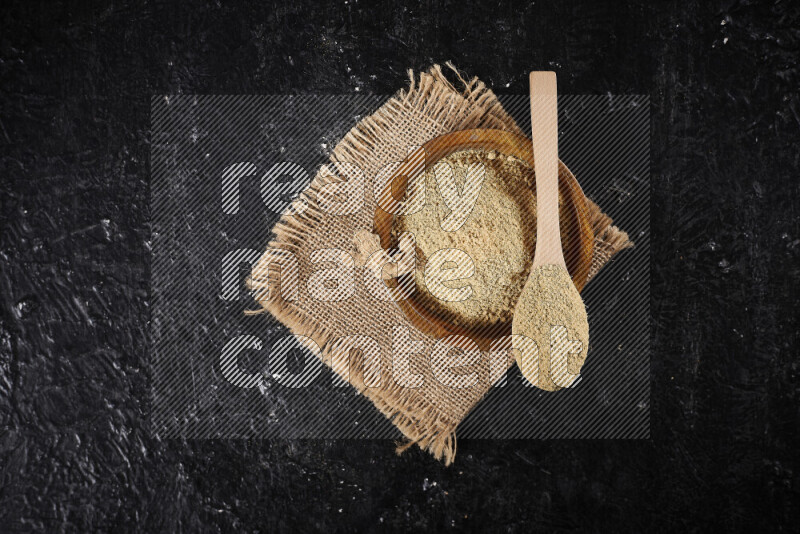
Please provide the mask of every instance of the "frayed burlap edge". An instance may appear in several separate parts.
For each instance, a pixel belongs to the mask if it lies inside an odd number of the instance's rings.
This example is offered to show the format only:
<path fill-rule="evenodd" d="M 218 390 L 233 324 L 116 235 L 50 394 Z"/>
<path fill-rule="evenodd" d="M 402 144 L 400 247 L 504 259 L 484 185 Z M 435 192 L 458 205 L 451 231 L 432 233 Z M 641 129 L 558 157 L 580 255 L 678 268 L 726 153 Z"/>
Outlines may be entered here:
<path fill-rule="evenodd" d="M 587 207 L 590 214 L 590 223 L 592 227 L 594 235 L 594 244 L 592 262 L 587 279 L 587 284 L 599 271 L 614 255 L 623 250 L 634 246 L 627 233 L 612 225 L 613 221 L 611 217 L 603 213 L 597 204 L 587 198 Z"/>
<path fill-rule="evenodd" d="M 423 119 L 438 123 L 448 131 L 475 128 L 494 128 L 516 133 L 523 133 L 502 107 L 493 92 L 476 77 L 467 82 L 449 61 L 447 66 L 457 78 L 460 89 L 448 80 L 439 64 L 417 76 L 409 69 L 410 87 L 406 90 L 401 90 L 377 111 L 354 126 L 335 147 L 330 157 L 331 161 L 347 161 L 354 156 L 362 157 L 393 129 L 394 119 L 411 110 Z M 447 465 L 451 465 L 456 453 L 456 428 L 460 421 L 454 421 L 413 389 L 405 388 L 392 381 L 382 388 L 367 388 L 353 381 L 331 365 L 332 342 L 337 336 L 293 304 L 280 298 L 265 299 L 258 296 L 272 281 L 254 276 L 247 281 L 262 309 L 251 313 L 269 312 L 295 334 L 311 338 L 320 347 L 325 364 L 369 399 L 401 432 L 408 441 L 397 448 L 398 455 L 416 444 Z M 299 196 L 308 204 L 302 214 L 282 218 L 273 229 L 274 239 L 267 245 L 271 249 L 284 249 L 294 252 L 300 250 L 303 239 L 312 229 L 322 213 L 316 201 L 319 190 L 326 182 L 320 173 Z M 598 206 L 587 199 L 595 237 L 595 248 L 590 278 L 617 252 L 632 245 L 627 235 L 611 225 L 611 218 L 601 212 Z M 277 287 L 273 287 L 269 294 L 278 295 Z M 454 93 L 463 98 L 456 100 L 451 97 Z"/>

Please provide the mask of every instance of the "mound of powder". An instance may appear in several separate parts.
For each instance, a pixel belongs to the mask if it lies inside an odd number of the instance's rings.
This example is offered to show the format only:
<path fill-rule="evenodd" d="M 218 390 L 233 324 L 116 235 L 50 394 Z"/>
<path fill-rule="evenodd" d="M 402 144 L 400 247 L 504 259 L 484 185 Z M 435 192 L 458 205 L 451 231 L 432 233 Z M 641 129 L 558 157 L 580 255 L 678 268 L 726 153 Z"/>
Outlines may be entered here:
<path fill-rule="evenodd" d="M 425 175 L 425 207 L 416 213 L 395 217 L 392 231 L 395 242 L 401 233 L 408 232 L 415 236 L 417 259 L 415 279 L 418 297 L 425 306 L 444 321 L 474 330 L 510 324 L 518 297 L 528 277 L 535 245 L 536 217 L 535 179 L 532 167 L 522 160 L 485 150 L 465 150 L 452 153 L 430 168 Z M 455 289 L 471 286 L 471 294 L 466 300 L 456 301 L 443 300 L 430 292 L 425 284 L 425 271 L 429 257 L 443 249 L 458 249 L 467 254 L 474 264 L 474 273 L 459 280 L 441 282 L 445 287 Z M 441 223 L 451 212 L 452 200 L 446 203 L 436 177 L 437 167 L 448 164 L 454 172 L 454 180 L 460 194 L 464 193 L 470 165 L 481 163 L 485 171 L 483 182 L 473 209 L 460 227 L 453 231 L 444 230 Z"/>

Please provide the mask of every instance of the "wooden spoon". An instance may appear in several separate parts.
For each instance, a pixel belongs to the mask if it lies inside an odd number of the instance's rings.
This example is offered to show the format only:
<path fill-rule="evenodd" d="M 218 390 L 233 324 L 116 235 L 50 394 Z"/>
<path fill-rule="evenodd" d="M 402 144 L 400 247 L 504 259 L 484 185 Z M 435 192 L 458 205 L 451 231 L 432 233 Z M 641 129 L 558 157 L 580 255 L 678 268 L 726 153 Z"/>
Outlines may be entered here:
<path fill-rule="evenodd" d="M 517 303 L 512 324 L 512 346 L 516 349 L 516 361 L 527 380 L 539 388 L 551 391 L 570 386 L 575 381 L 585 360 L 588 349 L 588 322 L 585 306 L 566 268 L 559 231 L 557 86 L 556 73 L 537 71 L 530 74 L 531 121 L 537 196 L 537 242 L 531 272 Z"/>

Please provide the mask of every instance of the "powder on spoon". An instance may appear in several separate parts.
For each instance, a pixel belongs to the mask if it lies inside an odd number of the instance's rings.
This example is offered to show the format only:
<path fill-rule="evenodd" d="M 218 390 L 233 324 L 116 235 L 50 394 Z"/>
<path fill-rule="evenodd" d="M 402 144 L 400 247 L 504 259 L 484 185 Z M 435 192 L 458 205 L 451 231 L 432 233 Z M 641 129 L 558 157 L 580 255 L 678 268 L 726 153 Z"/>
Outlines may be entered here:
<path fill-rule="evenodd" d="M 529 348 L 516 343 L 518 364 L 524 376 L 541 389 L 554 391 L 570 385 L 575 375 L 579 374 L 588 353 L 589 329 L 585 306 L 567 271 L 563 267 L 555 265 L 543 265 L 533 269 L 519 297 L 513 318 L 512 334 L 525 336 L 536 343 L 538 350 L 538 360 Z M 535 382 L 538 373 L 538 383 Z"/>

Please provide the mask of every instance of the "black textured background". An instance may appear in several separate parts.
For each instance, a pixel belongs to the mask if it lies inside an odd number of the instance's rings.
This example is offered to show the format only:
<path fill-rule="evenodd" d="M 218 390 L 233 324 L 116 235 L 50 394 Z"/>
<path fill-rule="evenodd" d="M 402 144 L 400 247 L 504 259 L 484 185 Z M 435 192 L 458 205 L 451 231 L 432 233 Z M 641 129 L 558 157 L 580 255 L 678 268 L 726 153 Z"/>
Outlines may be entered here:
<path fill-rule="evenodd" d="M 0 36 L 0 145 L 2 152 L 0 380 L 0 531 L 223 531 L 435 529 L 485 529 L 516 531 L 796 531 L 800 496 L 796 286 L 800 285 L 799 144 L 800 114 L 800 8 L 796 2 L 571 2 L 472 5 L 448 1 L 405 8 L 395 1 L 372 7 L 353 0 L 326 6 L 308 0 L 240 10 L 220 0 L 170 5 L 115 1 L 93 5 L 24 1 L 3 3 Z M 569 93 L 649 94 L 652 102 L 653 359 L 651 441 L 461 441 L 455 466 L 445 468 L 417 449 L 397 458 L 386 441 L 156 441 L 148 431 L 148 156 L 150 95 L 174 93 L 390 93 L 406 83 L 405 70 L 449 60 L 503 92 L 523 93 L 532 67 L 558 70 L 560 90 Z"/>

